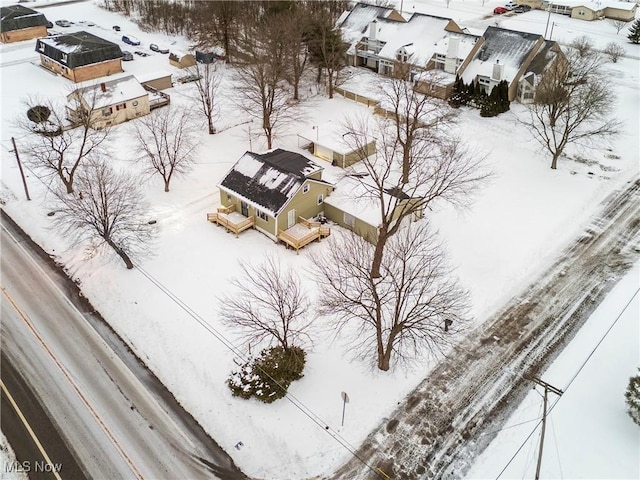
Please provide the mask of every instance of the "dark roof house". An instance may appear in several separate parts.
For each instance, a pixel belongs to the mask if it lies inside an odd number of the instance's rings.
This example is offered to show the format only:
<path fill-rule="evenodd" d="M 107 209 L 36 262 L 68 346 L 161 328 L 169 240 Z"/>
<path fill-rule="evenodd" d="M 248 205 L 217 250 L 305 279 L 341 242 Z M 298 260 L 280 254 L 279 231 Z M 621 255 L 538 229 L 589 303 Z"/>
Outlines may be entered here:
<path fill-rule="evenodd" d="M 119 46 L 114 43 L 84 31 L 74 33 L 37 39 L 36 50 L 40 55 L 43 66 L 72 80 L 78 82 L 94 79 L 123 71 L 121 61 L 123 54 Z"/>
<path fill-rule="evenodd" d="M 8 43 L 26 40 L 46 36 L 47 34 L 46 28 L 47 20 L 43 14 L 21 5 L 11 5 L 0 8 L 0 40 L 4 43 Z"/>

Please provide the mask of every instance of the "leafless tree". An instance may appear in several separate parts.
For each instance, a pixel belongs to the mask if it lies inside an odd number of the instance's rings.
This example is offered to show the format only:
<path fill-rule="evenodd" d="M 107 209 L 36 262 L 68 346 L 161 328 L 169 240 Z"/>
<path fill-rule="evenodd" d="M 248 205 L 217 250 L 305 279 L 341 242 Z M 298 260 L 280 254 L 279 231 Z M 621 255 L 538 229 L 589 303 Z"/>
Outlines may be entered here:
<path fill-rule="evenodd" d="M 196 95 L 194 99 L 197 109 L 206 120 L 209 134 L 216 134 L 216 129 L 214 124 L 218 111 L 218 94 L 220 86 L 220 76 L 214 63 L 207 63 L 203 64 L 197 63 L 195 66 L 190 68 L 190 73 L 200 79 L 194 82 L 196 89 Z"/>
<path fill-rule="evenodd" d="M 468 323 L 468 309 L 467 294 L 457 284 L 446 264 L 441 245 L 437 244 L 427 222 L 422 221 L 402 230 L 389 241 L 382 266 L 383 276 L 379 278 L 372 276 L 370 269 L 375 254 L 373 245 L 349 231 L 343 236 L 333 235 L 321 255 L 314 255 L 313 260 L 320 286 L 320 313 L 334 319 L 338 333 L 347 335 L 350 347 L 355 355 L 368 359 L 375 358 L 377 367 L 384 371 L 389 370 L 393 362 L 407 362 L 443 352 L 454 343 Z"/>
<path fill-rule="evenodd" d="M 234 60 L 236 44 L 240 30 L 239 21 L 242 11 L 248 2 L 219 1 L 211 2 L 190 2 L 191 10 L 192 29 L 188 33 L 192 35 L 197 45 L 202 48 L 209 48 L 213 46 L 219 46 L 223 48 L 226 59 L 229 63 Z"/>
<path fill-rule="evenodd" d="M 151 174 L 158 174 L 163 178 L 165 192 L 169 192 L 170 182 L 175 175 L 183 175 L 190 171 L 195 161 L 195 154 L 196 144 L 192 134 L 192 125 L 190 111 L 175 107 L 166 107 L 150 114 L 138 120 L 135 125 L 135 134 L 137 141 L 137 149 L 140 154 L 141 161 L 145 163 L 145 169 Z"/>
<path fill-rule="evenodd" d="M 282 15 L 281 21 L 285 23 L 283 31 L 284 35 L 282 39 L 285 45 L 286 63 L 286 76 L 287 80 L 293 88 L 293 100 L 299 100 L 299 90 L 300 82 L 307 67 L 308 51 L 306 40 L 310 26 L 308 20 L 308 13 L 302 6 L 298 6 L 288 15 Z"/>
<path fill-rule="evenodd" d="M 529 118 L 524 122 L 544 150 L 548 151 L 552 158 L 551 168 L 556 169 L 558 159 L 569 144 L 584 143 L 591 143 L 601 138 L 618 134 L 621 124 L 611 117 L 615 104 L 615 95 L 603 70 L 605 61 L 602 55 L 584 42 L 577 42 L 574 47 L 566 50 L 564 55 L 552 63 L 542 75 L 535 91 L 534 103 L 529 104 Z"/>
<path fill-rule="evenodd" d="M 251 29 L 244 36 L 242 44 L 243 59 L 238 63 L 237 78 L 238 91 L 240 95 L 240 102 L 249 115 L 260 120 L 262 129 L 267 139 L 267 148 L 272 149 L 276 127 L 286 119 L 292 105 L 286 79 L 285 53 L 284 45 L 279 39 L 282 34 L 281 30 L 282 24 L 274 22 L 267 22 Z"/>
<path fill-rule="evenodd" d="M 482 166 L 485 157 L 471 150 L 451 129 L 444 129 L 440 135 L 432 135 L 422 132 L 413 141 L 410 156 L 405 162 L 404 155 L 405 147 L 398 135 L 398 128 L 392 117 L 376 123 L 366 118 L 358 118 L 347 121 L 347 127 L 351 135 L 346 136 L 354 151 L 360 152 L 361 161 L 357 167 L 366 175 L 355 176 L 353 180 L 359 183 L 358 196 L 369 198 L 380 213 L 376 237 L 368 239 L 376 246 L 370 269 L 373 278 L 381 277 L 381 269 L 387 243 L 400 229 L 405 220 L 420 216 L 437 198 L 463 207 L 477 189 L 492 173 Z M 366 145 L 376 138 L 376 153 L 368 156 Z M 408 181 L 403 181 L 405 164 L 408 170 Z"/>
<path fill-rule="evenodd" d="M 76 107 L 73 120 L 75 127 L 71 128 L 66 119 L 65 107 L 50 100 L 41 101 L 35 98 L 28 99 L 25 103 L 27 111 L 39 106 L 45 107 L 49 114 L 46 118 L 40 118 L 35 122 L 31 119 L 19 119 L 17 122 L 21 129 L 28 133 L 25 148 L 26 163 L 46 178 L 59 178 L 65 186 L 67 193 L 73 193 L 75 176 L 78 169 L 82 164 L 97 158 L 105 153 L 106 140 L 110 132 L 109 127 L 99 130 L 92 128 L 93 117 L 91 113 L 94 109 L 98 88 L 86 90 L 84 94 L 76 93 L 83 98 L 77 98 Z"/>
<path fill-rule="evenodd" d="M 606 46 L 603 52 L 613 63 L 616 63 L 619 58 L 625 54 L 625 49 L 621 45 L 616 42 L 609 42 Z"/>
<path fill-rule="evenodd" d="M 617 34 L 629 24 L 626 20 L 616 19 L 608 19 L 609 23 L 616 29 L 616 34 Z"/>
<path fill-rule="evenodd" d="M 146 206 L 138 187 L 138 181 L 128 173 L 115 171 L 104 162 L 91 161 L 78 172 L 76 191 L 71 195 L 60 193 L 56 195 L 59 207 L 54 218 L 55 224 L 63 234 L 79 243 L 89 242 L 94 249 L 105 244 L 112 248 L 124 262 L 128 270 L 133 268 L 132 258 L 147 253 L 154 234 L 153 227 L 145 220 Z"/>
<path fill-rule="evenodd" d="M 240 338 L 250 347 L 262 344 L 272 345 L 274 343 L 287 350 L 308 338 L 308 334 L 311 327 L 310 304 L 299 278 L 292 270 L 285 270 L 276 258 L 268 257 L 263 263 L 256 265 L 240 265 L 243 275 L 239 278 L 234 278 L 231 282 L 236 291 L 222 298 L 220 313 L 223 322 L 239 333 Z"/>
<path fill-rule="evenodd" d="M 342 38 L 341 31 L 335 27 L 332 19 L 327 16 L 322 17 L 318 17 L 310 34 L 310 38 L 308 44 L 312 57 L 318 67 L 318 76 L 317 81 L 320 82 L 322 71 L 326 71 L 328 83 L 328 92 L 329 98 L 333 98 L 335 86 L 338 84 L 340 73 L 345 66 L 346 46 Z"/>
<path fill-rule="evenodd" d="M 395 129 L 395 137 L 402 150 L 402 183 L 408 183 L 411 166 L 414 154 L 426 143 L 438 142 L 440 137 L 444 135 L 447 129 L 453 125 L 456 119 L 455 111 L 436 98 L 421 94 L 415 91 L 411 82 L 405 80 L 404 77 L 390 79 L 381 83 L 382 98 L 381 107 L 390 112 L 390 120 Z M 412 66 L 408 63 L 410 71 Z"/>

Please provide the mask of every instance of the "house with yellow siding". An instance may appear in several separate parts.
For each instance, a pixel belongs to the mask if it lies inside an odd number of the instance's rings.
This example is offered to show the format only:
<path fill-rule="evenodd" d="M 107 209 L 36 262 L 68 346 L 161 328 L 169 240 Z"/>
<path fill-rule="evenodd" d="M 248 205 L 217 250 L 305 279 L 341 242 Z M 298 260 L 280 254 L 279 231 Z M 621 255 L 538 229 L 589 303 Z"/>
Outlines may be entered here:
<path fill-rule="evenodd" d="M 313 240 L 329 235 L 329 229 L 318 220 L 324 210 L 324 201 L 333 189 L 332 185 L 322 180 L 322 167 L 301 154 L 281 149 L 275 149 L 264 153 L 245 152 L 226 175 L 219 184 L 221 207 L 215 212 L 207 215 L 208 220 L 237 235 L 246 229 L 253 228 L 263 233 L 276 242 L 280 241 L 297 250 Z"/>

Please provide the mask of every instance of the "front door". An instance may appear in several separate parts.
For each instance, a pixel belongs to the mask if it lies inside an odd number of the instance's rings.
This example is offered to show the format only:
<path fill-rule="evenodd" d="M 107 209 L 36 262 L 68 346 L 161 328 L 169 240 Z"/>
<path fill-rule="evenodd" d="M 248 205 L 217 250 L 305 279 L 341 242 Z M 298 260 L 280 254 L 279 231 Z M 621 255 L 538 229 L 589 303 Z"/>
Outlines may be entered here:
<path fill-rule="evenodd" d="M 288 224 L 287 228 L 290 228 L 294 226 L 296 222 L 296 213 L 295 209 L 293 209 L 288 212 Z"/>
<path fill-rule="evenodd" d="M 246 217 L 250 216 L 249 215 L 248 210 L 248 204 L 243 201 L 241 201 L 241 214 Z"/>

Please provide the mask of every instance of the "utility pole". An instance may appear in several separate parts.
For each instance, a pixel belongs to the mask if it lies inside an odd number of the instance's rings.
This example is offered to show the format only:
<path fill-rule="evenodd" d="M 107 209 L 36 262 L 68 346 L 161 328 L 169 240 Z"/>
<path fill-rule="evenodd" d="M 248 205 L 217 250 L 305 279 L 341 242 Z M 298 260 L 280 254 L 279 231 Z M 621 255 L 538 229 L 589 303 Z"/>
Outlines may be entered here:
<path fill-rule="evenodd" d="M 15 139 L 13 136 L 11 139 L 13 146 L 13 151 L 15 154 L 17 162 L 22 179 L 23 184 L 27 200 L 30 201 L 30 196 L 29 194 L 25 176 L 23 170 L 19 156 L 18 150 L 16 144 Z"/>
<path fill-rule="evenodd" d="M 551 391 L 559 396 L 563 395 L 563 391 L 536 377 L 529 377 L 530 380 L 544 388 L 543 403 L 543 414 L 541 434 L 537 464 L 535 478 L 535 480 L 539 480 L 544 442 L 547 412 L 548 392 Z"/>
<path fill-rule="evenodd" d="M 550 20 L 551 10 L 550 3 L 549 6 L 547 8 L 548 12 L 548 16 L 545 28 L 544 38 L 547 39 L 547 33 L 549 25 Z"/>

